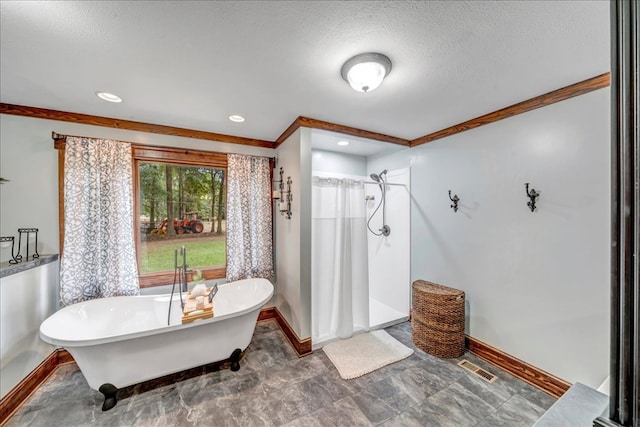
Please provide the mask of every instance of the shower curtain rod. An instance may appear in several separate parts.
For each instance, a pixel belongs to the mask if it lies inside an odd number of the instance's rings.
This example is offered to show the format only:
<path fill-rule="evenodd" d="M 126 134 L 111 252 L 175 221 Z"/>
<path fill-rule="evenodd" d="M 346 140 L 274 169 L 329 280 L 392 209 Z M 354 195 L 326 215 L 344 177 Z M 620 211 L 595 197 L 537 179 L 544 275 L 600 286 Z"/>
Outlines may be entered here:
<path fill-rule="evenodd" d="M 314 175 L 314 178 L 318 178 L 320 181 L 324 181 L 328 182 L 330 180 L 336 180 L 351 179 L 353 178 L 341 178 L 325 177 Z M 363 184 L 371 184 L 380 185 L 380 183 L 379 182 L 371 181 L 363 181 L 365 180 L 361 181 Z M 395 183 L 391 183 L 385 182 L 386 185 L 405 186 L 406 188 L 406 184 Z M 359 181 L 357 180 L 353 179 L 355 181 Z"/>
<path fill-rule="evenodd" d="M 404 186 L 406 186 L 406 184 L 396 183 L 390 183 L 386 182 L 383 184 L 387 185 Z M 373 181 L 363 181 L 364 184 L 371 184 L 380 185 L 381 183 Z"/>

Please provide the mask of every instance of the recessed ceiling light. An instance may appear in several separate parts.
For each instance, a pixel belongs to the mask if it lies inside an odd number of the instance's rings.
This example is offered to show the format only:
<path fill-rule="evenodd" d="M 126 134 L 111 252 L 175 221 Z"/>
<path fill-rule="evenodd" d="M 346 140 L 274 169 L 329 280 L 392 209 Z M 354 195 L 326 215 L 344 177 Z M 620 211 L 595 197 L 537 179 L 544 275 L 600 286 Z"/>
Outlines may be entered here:
<path fill-rule="evenodd" d="M 96 96 L 97 96 L 102 99 L 109 102 L 118 103 L 122 102 L 122 99 L 118 96 L 114 94 L 106 92 L 96 91 L 98 92 L 95 92 Z"/>
<path fill-rule="evenodd" d="M 243 116 L 235 114 L 228 116 L 229 120 L 230 120 L 234 122 L 244 122 L 245 120 L 245 118 Z"/>
<path fill-rule="evenodd" d="M 344 146 L 345 146 L 349 145 L 349 141 L 343 140 L 337 142 L 337 145 Z"/>

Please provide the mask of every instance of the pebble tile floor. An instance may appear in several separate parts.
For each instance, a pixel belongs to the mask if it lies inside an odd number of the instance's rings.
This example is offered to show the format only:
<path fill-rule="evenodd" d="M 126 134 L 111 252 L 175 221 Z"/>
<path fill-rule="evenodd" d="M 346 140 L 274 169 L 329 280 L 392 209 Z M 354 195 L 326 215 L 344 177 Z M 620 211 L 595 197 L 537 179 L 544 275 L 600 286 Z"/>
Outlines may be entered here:
<path fill-rule="evenodd" d="M 469 354 L 464 357 L 498 376 L 499 380 L 491 384 L 456 366 L 459 359 L 437 359 L 417 349 L 410 357 L 353 380 L 343 380 L 321 349 L 309 356 L 298 358 L 274 320 L 258 322 L 251 344 L 242 358 L 240 371 L 232 372 L 224 366 L 217 370 L 203 369 L 200 375 L 183 378 L 176 382 L 145 390 L 137 386 L 110 411 L 102 412 L 102 395 L 90 388 L 75 364 L 61 366 L 7 422 L 7 426 L 304 426 L 437 426 L 530 427 L 556 401 L 552 397 Z M 385 329 L 395 338 L 415 350 L 411 340 L 411 323 L 405 322 Z"/>

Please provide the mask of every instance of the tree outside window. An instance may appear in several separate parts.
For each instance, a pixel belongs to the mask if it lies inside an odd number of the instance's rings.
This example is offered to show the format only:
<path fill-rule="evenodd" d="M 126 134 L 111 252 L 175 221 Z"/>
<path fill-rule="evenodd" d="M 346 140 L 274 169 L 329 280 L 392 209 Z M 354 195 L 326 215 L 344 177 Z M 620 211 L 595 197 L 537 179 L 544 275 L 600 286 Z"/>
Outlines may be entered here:
<path fill-rule="evenodd" d="M 138 224 L 139 236 L 138 247 L 139 269 L 141 276 L 174 271 L 174 250 L 182 246 L 186 248 L 189 269 L 224 268 L 226 261 L 226 194 L 225 169 L 205 166 L 195 166 L 153 162 L 138 161 Z"/>

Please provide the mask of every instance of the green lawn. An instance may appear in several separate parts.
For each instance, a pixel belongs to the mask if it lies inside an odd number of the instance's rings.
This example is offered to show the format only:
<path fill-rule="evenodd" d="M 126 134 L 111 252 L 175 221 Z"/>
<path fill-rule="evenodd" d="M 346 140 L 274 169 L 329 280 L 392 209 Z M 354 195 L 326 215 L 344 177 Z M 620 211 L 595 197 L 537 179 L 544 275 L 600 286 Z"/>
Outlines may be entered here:
<path fill-rule="evenodd" d="M 144 273 L 166 271 L 173 271 L 174 267 L 174 250 L 179 248 L 185 245 L 187 257 L 187 263 L 190 269 L 218 266 L 224 266 L 226 263 L 226 243 L 224 237 L 216 237 L 209 239 L 183 239 L 163 241 L 152 241 L 142 242 L 140 256 L 140 272 Z M 178 255 L 178 264 L 182 262 L 180 255 Z"/>

